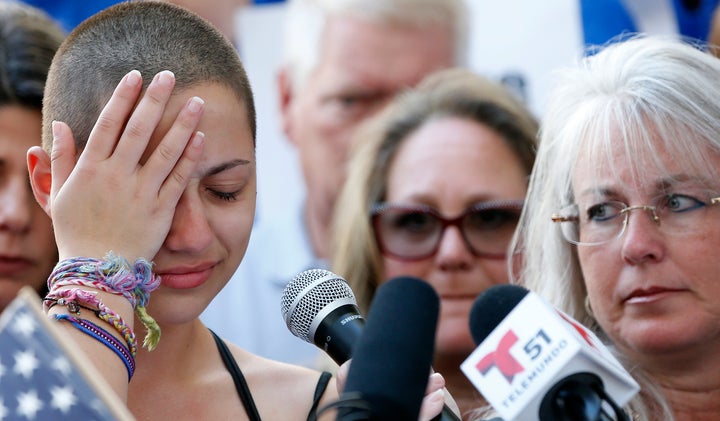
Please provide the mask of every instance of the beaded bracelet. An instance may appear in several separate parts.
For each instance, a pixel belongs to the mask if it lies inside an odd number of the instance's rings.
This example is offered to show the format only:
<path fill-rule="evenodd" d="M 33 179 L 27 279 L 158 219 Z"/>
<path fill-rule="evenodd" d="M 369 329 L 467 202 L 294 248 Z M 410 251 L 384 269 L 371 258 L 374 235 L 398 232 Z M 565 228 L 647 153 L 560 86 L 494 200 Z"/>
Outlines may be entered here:
<path fill-rule="evenodd" d="M 97 312 L 97 309 L 82 305 L 82 304 L 76 301 L 72 301 L 64 298 L 54 298 L 47 296 L 43 300 L 43 306 L 46 312 L 56 305 L 66 306 L 69 312 L 78 315 L 80 314 L 80 309 L 82 308 L 95 313 Z"/>
<path fill-rule="evenodd" d="M 125 340 L 133 357 L 137 352 L 137 342 L 136 337 L 132 329 L 128 326 L 120 315 L 110 309 L 97 297 L 96 293 L 76 288 L 66 290 L 56 291 L 52 291 L 45 297 L 44 302 L 52 302 L 59 305 L 67 305 L 69 311 L 77 315 L 80 313 L 80 308 L 85 308 L 94 312 L 97 317 L 106 322 L 115 328 Z M 47 310 L 53 305 L 44 304 Z"/>
<path fill-rule="evenodd" d="M 111 252 L 103 259 L 98 259 L 81 257 L 62 260 L 56 265 L 48 280 L 48 290 L 52 291 L 60 287 L 70 285 L 87 286 L 111 293 L 124 296 L 132 305 L 138 317 L 148 330 L 142 344 L 150 350 L 154 350 L 159 340 L 160 329 L 157 323 L 147 312 L 146 307 L 149 301 L 150 293 L 160 286 L 160 277 L 152 273 L 152 263 L 144 259 L 138 259 L 132 267 L 127 260 Z"/>
<path fill-rule="evenodd" d="M 79 330 L 95 339 L 110 349 L 118 355 L 125 365 L 128 373 L 128 382 L 132 377 L 136 367 L 134 358 L 126 347 L 114 336 L 96 324 L 88 320 L 74 317 L 68 314 L 56 314 L 53 316 L 57 321 L 66 320 Z"/>

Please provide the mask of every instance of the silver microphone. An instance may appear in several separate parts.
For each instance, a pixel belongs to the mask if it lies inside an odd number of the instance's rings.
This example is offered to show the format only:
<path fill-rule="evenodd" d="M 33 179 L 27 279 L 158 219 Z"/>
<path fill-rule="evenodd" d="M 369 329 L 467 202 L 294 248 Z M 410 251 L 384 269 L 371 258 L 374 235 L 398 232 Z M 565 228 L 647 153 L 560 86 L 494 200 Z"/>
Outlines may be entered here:
<path fill-rule="evenodd" d="M 353 348 L 360 338 L 365 322 L 359 311 L 354 294 L 345 279 L 327 270 L 319 269 L 310 269 L 300 273 L 284 288 L 281 301 L 281 312 L 286 324 L 293 335 L 322 349 L 339 365 L 351 358 Z"/>

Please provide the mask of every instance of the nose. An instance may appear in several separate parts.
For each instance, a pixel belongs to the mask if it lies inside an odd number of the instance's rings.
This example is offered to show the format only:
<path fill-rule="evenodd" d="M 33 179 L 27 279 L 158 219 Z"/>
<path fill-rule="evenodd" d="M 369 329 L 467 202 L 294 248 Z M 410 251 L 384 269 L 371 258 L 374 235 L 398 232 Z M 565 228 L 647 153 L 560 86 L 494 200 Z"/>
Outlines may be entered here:
<path fill-rule="evenodd" d="M 638 205 L 636 206 L 631 206 L 624 209 L 620 212 L 628 219 L 632 211 L 637 210 L 647 211 L 646 212 L 652 221 L 659 225 L 661 221 L 657 215 L 655 206 L 643 205 Z"/>
<path fill-rule="evenodd" d="M 177 205 L 171 226 L 163 246 L 170 251 L 177 252 L 199 253 L 206 249 L 212 243 L 212 230 L 207 218 L 204 207 L 199 197 L 194 196 L 186 191 L 181 197 Z"/>
<path fill-rule="evenodd" d="M 665 251 L 665 245 L 663 235 L 659 229 L 660 222 L 655 215 L 653 208 L 645 206 L 638 206 L 627 209 L 630 210 L 641 209 L 647 211 L 641 213 L 647 213 L 649 218 L 639 215 L 632 218 L 632 213 L 627 214 L 627 220 L 622 239 L 622 256 L 624 260 L 632 264 L 639 264 L 648 261 L 657 261 L 663 258 Z"/>
<path fill-rule="evenodd" d="M 38 206 L 31 191 L 28 180 L 24 180 L 18 177 L 8 179 L 0 189 L 0 230 L 16 233 L 25 233 L 31 228 L 32 224 L 33 206 Z"/>
<path fill-rule="evenodd" d="M 449 270 L 468 269 L 471 265 L 472 260 L 474 257 L 471 251 L 465 241 L 460 230 L 457 226 L 448 226 L 441 235 L 440 242 L 436 256 L 436 260 L 442 269 Z"/>

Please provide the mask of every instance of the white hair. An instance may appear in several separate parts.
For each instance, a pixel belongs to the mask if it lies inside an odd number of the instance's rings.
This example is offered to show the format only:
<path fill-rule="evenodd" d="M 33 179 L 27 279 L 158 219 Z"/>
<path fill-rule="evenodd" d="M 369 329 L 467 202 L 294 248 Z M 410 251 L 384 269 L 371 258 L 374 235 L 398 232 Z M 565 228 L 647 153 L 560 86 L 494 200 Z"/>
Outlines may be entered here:
<path fill-rule="evenodd" d="M 572 175 L 581 153 L 583 164 L 592 169 L 600 162 L 609 162 L 612 170 L 613 161 L 610 157 L 620 152 L 633 157 L 631 172 L 637 177 L 649 163 L 665 170 L 658 150 L 666 150 L 680 165 L 697 170 L 717 179 L 719 171 L 707 160 L 709 153 L 720 153 L 720 75 L 720 61 L 695 44 L 673 38 L 638 35 L 622 42 L 611 44 L 595 55 L 584 58 L 578 65 L 558 72 L 557 87 L 551 95 L 541 126 L 539 149 L 518 231 L 512 245 L 513 249 L 522 253 L 524 264 L 518 278 L 514 280 L 539 293 L 554 305 L 595 330 L 603 338 L 604 333 L 585 308 L 584 301 L 587 294 L 575 247 L 563 239 L 560 229 L 551 222 L 550 216 L 565 204 L 573 203 Z M 654 411 L 668 411 L 668 407 L 658 393 L 651 397 L 660 401 L 652 405 Z M 647 399 L 632 406 L 636 412 L 647 413 Z M 660 412 L 641 419 L 672 419 L 671 414 Z"/>
<path fill-rule="evenodd" d="M 405 25 L 422 28 L 430 24 L 444 25 L 452 31 L 455 44 L 455 65 L 465 65 L 467 60 L 467 35 L 468 31 L 466 6 L 463 0 L 289 0 L 286 11 L 284 57 L 284 65 L 288 67 L 294 89 L 302 84 L 307 76 L 315 67 L 319 60 L 322 34 L 329 16 L 334 15 L 354 16 L 380 23 Z"/>

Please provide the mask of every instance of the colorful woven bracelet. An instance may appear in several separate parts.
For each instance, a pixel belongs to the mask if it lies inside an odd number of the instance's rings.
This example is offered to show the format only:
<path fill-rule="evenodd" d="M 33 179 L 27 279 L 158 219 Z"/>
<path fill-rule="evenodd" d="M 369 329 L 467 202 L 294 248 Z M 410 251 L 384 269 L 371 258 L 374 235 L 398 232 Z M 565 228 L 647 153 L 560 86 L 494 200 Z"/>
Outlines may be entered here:
<path fill-rule="evenodd" d="M 125 365 L 128 373 L 128 383 L 133 375 L 136 367 L 134 358 L 128 349 L 114 336 L 96 324 L 88 320 L 74 317 L 68 314 L 55 314 L 53 317 L 57 320 L 66 320 L 79 330 L 95 339 L 110 349 L 118 355 Z"/>
<path fill-rule="evenodd" d="M 149 301 L 150 293 L 160 286 L 160 277 L 152 274 L 152 263 L 144 259 L 138 259 L 132 267 L 127 260 L 111 252 L 103 259 L 98 259 L 81 257 L 63 260 L 56 265 L 48 280 L 48 290 L 52 291 L 62 286 L 72 285 L 87 286 L 115 294 L 122 295 L 129 300 L 141 322 L 146 326 L 148 332 L 142 344 L 150 350 L 154 349 L 160 338 L 160 329 L 156 322 L 147 312 L 146 307 Z"/>
<path fill-rule="evenodd" d="M 60 305 L 66 305 L 69 311 L 75 314 L 80 314 L 80 308 L 84 308 L 93 311 L 97 317 L 109 324 L 118 331 L 125 340 L 133 358 L 137 352 L 137 342 L 136 337 L 132 329 L 128 326 L 120 315 L 110 309 L 97 297 L 96 293 L 76 288 L 58 291 L 52 291 L 45 297 L 44 301 Z M 46 306 L 47 310 L 51 306 Z"/>

